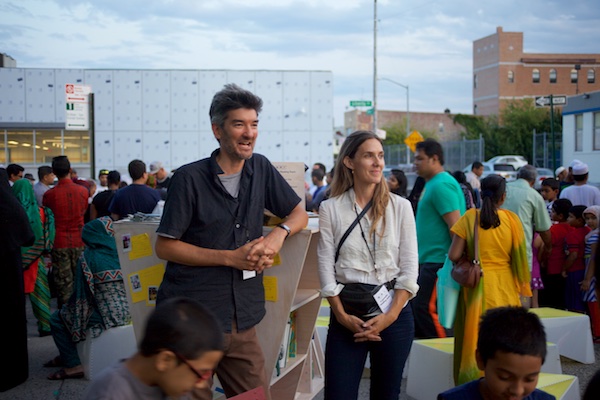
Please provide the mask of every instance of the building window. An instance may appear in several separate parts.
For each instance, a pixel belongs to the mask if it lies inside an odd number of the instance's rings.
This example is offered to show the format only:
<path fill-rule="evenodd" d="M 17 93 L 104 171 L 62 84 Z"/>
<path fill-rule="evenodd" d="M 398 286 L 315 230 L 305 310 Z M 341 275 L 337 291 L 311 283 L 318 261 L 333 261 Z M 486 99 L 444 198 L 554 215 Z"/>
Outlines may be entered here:
<path fill-rule="evenodd" d="M 594 113 L 594 150 L 600 150 L 600 112 L 596 112 L 598 113 Z"/>
<path fill-rule="evenodd" d="M 575 116 L 575 146 L 574 151 L 578 152 L 583 151 L 583 114 L 579 114 Z"/>
<path fill-rule="evenodd" d="M 540 73 L 539 69 L 533 69 L 532 74 L 532 79 L 533 83 L 539 83 L 540 81 Z"/>
<path fill-rule="evenodd" d="M 571 83 L 577 83 L 578 81 L 578 71 L 575 69 L 571 69 L 571 74 L 570 72 L 571 79 Z"/>
<path fill-rule="evenodd" d="M 477 115 L 477 109 L 478 107 L 476 103 L 473 108 L 473 114 L 476 115 Z"/>
<path fill-rule="evenodd" d="M 589 69 L 587 73 L 587 83 L 591 84 L 595 83 L 595 73 L 594 69 Z"/>
<path fill-rule="evenodd" d="M 552 83 L 556 83 L 557 81 L 557 73 L 555 69 L 550 69 L 549 74 L 549 82 Z"/>
<path fill-rule="evenodd" d="M 477 89 L 477 75 L 475 74 L 473 78 L 473 85 L 474 89 Z"/>
<path fill-rule="evenodd" d="M 6 156 L 1 156 L 0 161 L 5 164 L 12 163 L 35 166 L 40 165 L 50 165 L 53 157 L 60 155 L 67 155 L 71 164 L 89 163 L 90 138 L 88 131 L 71 131 L 47 129 L 23 129 L 19 130 L 8 130 L 0 131 L 0 142 L 4 142 L 5 137 L 7 148 Z"/>
<path fill-rule="evenodd" d="M 511 70 L 509 70 L 508 73 L 508 82 L 510 83 L 514 83 L 514 72 Z"/>

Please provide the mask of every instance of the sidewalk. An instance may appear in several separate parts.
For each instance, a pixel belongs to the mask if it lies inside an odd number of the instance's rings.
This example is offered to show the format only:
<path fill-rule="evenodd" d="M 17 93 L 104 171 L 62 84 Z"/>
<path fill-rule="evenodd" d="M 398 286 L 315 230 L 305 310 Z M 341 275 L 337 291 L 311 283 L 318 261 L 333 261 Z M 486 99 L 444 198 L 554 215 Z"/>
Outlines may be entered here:
<path fill-rule="evenodd" d="M 51 368 L 43 368 L 43 364 L 59 354 L 51 335 L 42 338 L 38 336 L 37 327 L 37 323 L 32 311 L 28 297 L 26 303 L 27 310 L 28 349 L 29 355 L 29 376 L 28 380 L 16 387 L 8 391 L 0 393 L 0 399 L 21 400 L 40 400 L 59 399 L 64 400 L 81 399 L 90 381 L 83 379 L 75 380 L 53 381 L 46 379 L 47 375 L 56 370 Z M 52 299 L 52 305 L 54 311 L 56 308 L 56 299 Z"/>
<path fill-rule="evenodd" d="M 42 368 L 42 364 L 59 354 L 51 336 L 40 338 L 37 333 L 36 319 L 33 315 L 29 301 L 27 300 L 28 341 L 29 359 L 29 377 L 26 382 L 8 391 L 0 393 L 0 400 L 70 400 L 81 399 L 90 381 L 83 379 L 76 380 L 50 381 L 45 377 L 56 369 Z M 561 357 L 561 363 L 564 374 L 574 375 L 579 378 L 580 388 L 582 393 L 594 373 L 600 369 L 600 344 L 594 345 L 596 363 L 587 365 Z M 367 400 L 369 396 L 369 380 L 363 379 L 360 386 L 359 400 Z M 406 378 L 402 384 L 402 390 L 400 399 L 409 399 L 406 394 Z M 318 400 L 323 399 L 322 391 L 314 398 Z M 57 308 L 54 298 L 53 300 L 53 309 Z"/>

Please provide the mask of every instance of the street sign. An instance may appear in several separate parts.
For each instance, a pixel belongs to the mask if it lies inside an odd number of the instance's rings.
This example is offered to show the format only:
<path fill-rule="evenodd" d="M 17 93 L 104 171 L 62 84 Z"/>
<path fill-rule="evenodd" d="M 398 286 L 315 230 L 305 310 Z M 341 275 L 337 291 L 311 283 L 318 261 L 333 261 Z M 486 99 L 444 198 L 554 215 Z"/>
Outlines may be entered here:
<path fill-rule="evenodd" d="M 355 107 L 371 107 L 372 105 L 372 101 L 364 100 L 352 100 L 354 101 L 350 101 L 350 106 Z"/>
<path fill-rule="evenodd" d="M 540 107 L 549 106 L 551 105 L 551 97 L 549 96 L 538 96 L 536 97 L 535 98 L 535 103 L 536 107 Z M 567 100 L 566 96 L 552 96 L 552 105 L 565 105 L 567 104 Z"/>
<path fill-rule="evenodd" d="M 424 140 L 423 136 L 417 131 L 413 131 L 404 141 L 404 142 L 414 153 L 416 150 L 416 145 Z"/>
<path fill-rule="evenodd" d="M 374 110 L 375 109 L 371 108 L 367 110 L 366 113 L 368 115 L 372 115 L 374 114 Z"/>
<path fill-rule="evenodd" d="M 91 92 L 91 86 L 76 84 L 65 84 L 65 99 L 66 109 L 65 128 L 68 130 L 89 130 L 89 104 L 88 99 Z"/>

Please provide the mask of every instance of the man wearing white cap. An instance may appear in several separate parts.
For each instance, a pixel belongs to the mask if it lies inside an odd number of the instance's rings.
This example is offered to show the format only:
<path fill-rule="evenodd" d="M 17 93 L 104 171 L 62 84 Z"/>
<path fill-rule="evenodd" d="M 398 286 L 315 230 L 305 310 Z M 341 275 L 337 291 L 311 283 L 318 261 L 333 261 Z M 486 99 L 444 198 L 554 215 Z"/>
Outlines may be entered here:
<path fill-rule="evenodd" d="M 163 163 L 159 161 L 155 161 L 150 164 L 149 169 L 149 175 L 155 175 L 156 179 L 156 189 L 168 189 L 172 174 L 169 174 L 164 168 Z"/>
<path fill-rule="evenodd" d="M 561 167 L 556 168 L 555 173 L 556 178 L 559 182 L 559 192 L 563 190 L 565 188 L 573 184 L 573 182 L 571 181 L 567 181 L 569 177 L 570 170 L 568 170 L 563 166 L 559 166 Z M 572 175 L 571 178 L 572 179 Z"/>
<path fill-rule="evenodd" d="M 560 193 L 560 198 L 565 198 L 570 200 L 573 205 L 584 205 L 588 207 L 594 205 L 600 205 L 600 189 L 597 188 L 588 184 L 587 183 L 589 172 L 588 165 L 582 162 L 572 164 L 572 172 L 574 183 L 573 185 L 566 188 Z"/>
<path fill-rule="evenodd" d="M 561 181 L 563 180 L 567 177 L 568 173 L 567 169 L 563 166 L 559 166 L 555 171 L 555 175 L 557 180 Z"/>

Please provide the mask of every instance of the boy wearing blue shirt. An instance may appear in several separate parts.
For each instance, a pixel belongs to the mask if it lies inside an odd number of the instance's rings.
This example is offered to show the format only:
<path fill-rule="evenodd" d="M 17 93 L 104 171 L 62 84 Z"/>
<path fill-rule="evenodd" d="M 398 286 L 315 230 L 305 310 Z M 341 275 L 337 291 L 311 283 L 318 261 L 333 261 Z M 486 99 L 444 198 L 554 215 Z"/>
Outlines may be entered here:
<path fill-rule="evenodd" d="M 438 400 L 490 400 L 506 398 L 524 400 L 551 400 L 555 397 L 536 388 L 540 371 L 546 355 L 546 337 L 544 329 L 537 315 L 530 313 L 522 307 L 502 307 L 488 310 L 481 319 L 476 356 L 478 367 L 486 374 L 483 378 L 458 386 L 438 395 Z"/>

